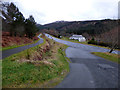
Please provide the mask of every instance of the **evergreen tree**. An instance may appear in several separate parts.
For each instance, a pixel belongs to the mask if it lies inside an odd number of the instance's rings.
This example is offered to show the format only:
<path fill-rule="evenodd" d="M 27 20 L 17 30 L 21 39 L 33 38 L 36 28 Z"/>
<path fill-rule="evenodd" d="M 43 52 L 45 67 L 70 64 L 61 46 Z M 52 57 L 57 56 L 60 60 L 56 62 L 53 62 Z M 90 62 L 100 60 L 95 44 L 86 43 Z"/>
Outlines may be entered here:
<path fill-rule="evenodd" d="M 22 34 L 23 36 L 24 28 L 24 21 L 25 19 L 23 15 L 19 10 L 14 4 L 15 3 L 9 3 L 11 4 L 7 3 L 6 3 L 2 4 L 2 5 L 4 9 L 2 11 L 2 15 L 4 16 L 7 23 L 10 24 L 10 33 L 11 35 L 15 35 L 16 37 L 17 34 L 21 36 Z"/>
<path fill-rule="evenodd" d="M 27 20 L 26 18 L 25 25 L 25 31 L 26 35 L 30 38 L 33 38 L 36 34 L 37 30 L 36 23 L 32 15 L 31 14 Z"/>

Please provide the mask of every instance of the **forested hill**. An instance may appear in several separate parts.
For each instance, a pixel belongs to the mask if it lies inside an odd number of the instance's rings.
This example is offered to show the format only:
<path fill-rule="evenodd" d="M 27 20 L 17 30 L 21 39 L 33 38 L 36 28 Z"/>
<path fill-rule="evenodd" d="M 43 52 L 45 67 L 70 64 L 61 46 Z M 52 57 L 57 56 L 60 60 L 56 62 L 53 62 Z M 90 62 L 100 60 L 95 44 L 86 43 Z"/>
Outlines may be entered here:
<path fill-rule="evenodd" d="M 44 28 L 50 30 L 48 29 L 53 29 L 59 31 L 59 32 L 64 31 L 67 33 L 72 33 L 81 34 L 85 32 L 92 34 L 97 33 L 95 32 L 99 33 L 102 31 L 100 30 L 108 31 L 113 28 L 117 26 L 118 24 L 118 20 L 104 19 L 106 20 L 98 20 L 84 21 L 70 21 L 72 22 L 64 21 L 59 21 L 51 23 L 44 25 Z"/>

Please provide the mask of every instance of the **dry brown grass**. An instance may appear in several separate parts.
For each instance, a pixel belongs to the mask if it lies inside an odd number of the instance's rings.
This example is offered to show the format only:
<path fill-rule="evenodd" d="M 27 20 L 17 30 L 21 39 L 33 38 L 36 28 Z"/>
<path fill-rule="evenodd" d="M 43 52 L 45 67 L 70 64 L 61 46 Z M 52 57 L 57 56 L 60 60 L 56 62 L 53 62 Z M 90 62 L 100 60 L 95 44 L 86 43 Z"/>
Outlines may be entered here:
<path fill-rule="evenodd" d="M 2 45 L 2 47 L 6 47 L 16 45 L 20 45 L 32 43 L 35 41 L 33 40 L 38 40 L 39 38 L 37 37 L 38 33 L 35 37 L 32 38 L 34 39 L 28 39 L 30 38 L 23 36 L 25 37 L 21 37 L 17 36 L 16 37 L 14 36 L 10 36 L 9 32 L 2 32 L 2 41 L 0 42 Z"/>

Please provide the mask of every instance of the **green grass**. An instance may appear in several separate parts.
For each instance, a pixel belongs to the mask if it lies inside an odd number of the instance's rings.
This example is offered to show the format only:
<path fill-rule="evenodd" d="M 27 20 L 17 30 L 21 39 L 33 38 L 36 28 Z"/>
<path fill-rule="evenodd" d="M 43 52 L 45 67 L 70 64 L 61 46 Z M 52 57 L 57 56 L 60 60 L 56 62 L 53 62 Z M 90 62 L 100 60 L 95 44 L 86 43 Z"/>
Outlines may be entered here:
<path fill-rule="evenodd" d="M 36 88 L 43 87 L 49 87 L 57 85 L 65 76 L 65 72 L 66 73 L 69 72 L 69 64 L 66 60 L 65 55 L 63 49 L 67 48 L 65 47 L 59 48 L 56 55 L 57 59 L 52 59 L 47 61 L 53 64 L 46 64 L 42 61 L 33 61 L 38 64 L 34 64 L 30 62 L 21 62 L 19 61 L 22 57 L 27 56 L 27 51 L 30 55 L 35 53 L 33 52 L 35 51 L 41 46 L 45 44 L 45 39 L 43 43 L 38 46 L 33 47 L 29 49 L 13 55 L 2 60 L 2 84 L 3 88 L 15 87 L 20 88 L 29 88 L 34 87 L 32 88 L 38 87 Z M 51 84 L 51 80 L 52 80 L 55 79 L 54 81 L 56 82 L 52 83 Z M 50 82 L 46 84 L 48 85 L 44 85 L 46 82 Z M 64 74 L 60 74 L 63 73 L 64 73 Z M 49 55 L 48 53 L 47 55 Z"/>
<path fill-rule="evenodd" d="M 105 52 L 92 52 L 92 54 L 93 54 L 106 59 L 111 61 L 116 62 L 120 64 L 120 56 L 118 54 L 114 54 Z"/>
<path fill-rule="evenodd" d="M 16 45 L 5 47 L 1 48 L 3 47 L 0 47 L 0 51 L 2 51 L 15 48 L 23 46 L 32 44 L 37 42 L 41 39 L 37 40 L 32 43 L 24 44 L 20 45 Z"/>
<path fill-rule="evenodd" d="M 71 63 L 70 59 L 67 57 L 66 56 L 65 49 L 69 47 L 70 46 L 64 45 L 64 50 L 63 55 L 64 55 L 66 60 Z"/>
<path fill-rule="evenodd" d="M 2 47 L 0 45 L 0 51 L 2 51 Z"/>

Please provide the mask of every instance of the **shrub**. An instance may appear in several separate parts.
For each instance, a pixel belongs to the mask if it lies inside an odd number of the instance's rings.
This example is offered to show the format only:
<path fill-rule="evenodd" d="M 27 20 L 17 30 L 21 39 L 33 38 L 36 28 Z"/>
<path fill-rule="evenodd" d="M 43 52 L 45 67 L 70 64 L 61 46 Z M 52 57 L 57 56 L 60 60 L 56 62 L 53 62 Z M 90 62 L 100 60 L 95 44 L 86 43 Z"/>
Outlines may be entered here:
<path fill-rule="evenodd" d="M 89 40 L 88 43 L 88 44 L 92 44 L 101 46 L 105 46 L 106 47 L 110 45 L 107 43 L 102 42 L 98 42 L 92 39 L 93 40 Z"/>
<path fill-rule="evenodd" d="M 87 42 L 89 43 L 87 44 L 93 44 L 97 45 L 97 41 L 91 40 Z"/>
<path fill-rule="evenodd" d="M 103 42 L 99 42 L 98 45 L 107 47 L 108 46 L 110 45 L 108 44 Z"/>

